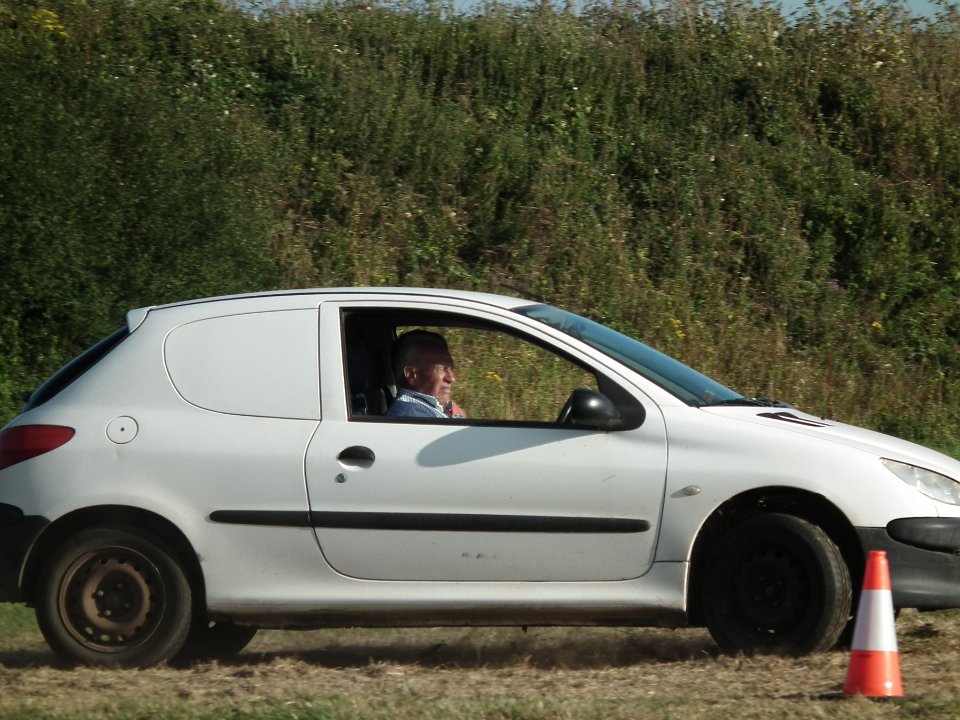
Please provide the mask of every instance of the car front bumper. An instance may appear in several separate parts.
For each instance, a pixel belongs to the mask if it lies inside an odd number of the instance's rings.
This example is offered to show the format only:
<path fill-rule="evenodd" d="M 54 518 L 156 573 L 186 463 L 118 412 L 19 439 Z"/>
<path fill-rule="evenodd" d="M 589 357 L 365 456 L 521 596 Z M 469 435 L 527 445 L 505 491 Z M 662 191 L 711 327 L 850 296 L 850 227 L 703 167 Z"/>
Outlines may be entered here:
<path fill-rule="evenodd" d="M 960 518 L 901 518 L 890 522 L 885 528 L 858 528 L 857 532 L 866 555 L 873 550 L 885 550 L 889 563 L 894 607 L 900 608 L 914 608 L 925 610 L 960 608 Z"/>
<path fill-rule="evenodd" d="M 19 602 L 24 600 L 20 585 L 21 572 L 28 552 L 48 522 L 44 518 L 25 516 L 19 508 L 8 504 L 0 503 L 0 602 Z"/>

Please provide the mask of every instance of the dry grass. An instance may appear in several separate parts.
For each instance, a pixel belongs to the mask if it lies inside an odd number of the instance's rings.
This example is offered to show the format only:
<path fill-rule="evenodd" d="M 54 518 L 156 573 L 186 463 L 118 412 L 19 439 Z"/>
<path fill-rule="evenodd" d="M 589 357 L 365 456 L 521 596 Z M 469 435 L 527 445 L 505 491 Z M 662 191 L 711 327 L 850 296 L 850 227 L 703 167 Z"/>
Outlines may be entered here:
<path fill-rule="evenodd" d="M 728 657 L 717 654 L 710 638 L 700 630 L 596 629 L 474 629 L 373 630 L 262 633 L 245 653 L 228 662 L 133 672 L 63 667 L 46 649 L 36 632 L 0 638 L 0 718 L 16 717 L 297 718 L 685 718 L 937 718 L 960 715 L 960 692 L 953 679 L 960 655 L 960 615 L 952 613 L 920 614 L 907 610 L 897 623 L 906 698 L 895 702 L 878 702 L 841 696 L 849 655 L 841 651 L 801 659 Z"/>

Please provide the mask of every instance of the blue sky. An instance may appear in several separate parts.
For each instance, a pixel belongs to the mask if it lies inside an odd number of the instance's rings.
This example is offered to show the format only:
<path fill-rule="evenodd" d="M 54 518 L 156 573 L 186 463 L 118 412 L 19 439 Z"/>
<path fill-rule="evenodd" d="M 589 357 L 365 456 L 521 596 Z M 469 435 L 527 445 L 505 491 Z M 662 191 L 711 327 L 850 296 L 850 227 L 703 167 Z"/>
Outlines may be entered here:
<path fill-rule="evenodd" d="M 941 8 L 934 2 L 930 0 L 906 0 L 903 4 L 914 14 L 921 17 L 934 17 Z M 805 0 L 781 0 L 784 15 L 788 15 L 797 10 L 802 10 L 805 6 Z M 460 11 L 482 6 L 482 0 L 452 0 L 453 7 Z M 827 7 L 836 7 L 845 4 L 840 0 L 825 0 Z M 531 0 L 518 0 L 518 4 L 533 4 Z M 575 0 L 575 6 L 581 7 L 585 0 Z M 553 0 L 555 5 L 562 5 L 562 0 Z M 499 0 L 508 4 L 511 0 Z M 955 3 L 956 0 L 949 0 Z M 879 0 L 882 4 L 883 0 Z"/>
<path fill-rule="evenodd" d="M 934 17 L 940 9 L 937 2 L 930 0 L 901 0 L 903 5 L 916 15 L 923 17 Z M 797 9 L 802 10 L 806 4 L 805 0 L 781 0 L 784 14 L 788 15 Z M 456 10 L 466 10 L 483 5 L 481 0 L 450 0 Z M 262 6 L 279 5 L 284 0 L 251 0 L 251 4 Z M 824 0 L 829 8 L 845 4 L 840 0 Z M 533 0 L 517 0 L 518 4 L 533 4 Z M 298 0 L 286 0 L 288 4 L 296 5 Z M 579 6 L 583 4 L 584 0 L 575 0 L 575 4 Z M 562 0 L 552 0 L 556 4 L 562 4 Z M 958 0 L 946 0 L 955 5 Z M 508 4 L 511 0 L 499 0 Z M 876 0 L 881 3 L 885 0 Z M 239 1 L 243 4 L 243 0 Z M 389 4 L 389 0 L 385 1 Z"/>
<path fill-rule="evenodd" d="M 919 16 L 926 17 L 933 17 L 939 10 L 936 4 L 927 0 L 909 0 L 903 4 L 909 8 L 911 12 Z M 788 14 L 794 10 L 803 8 L 805 3 L 801 0 L 783 0 L 784 14 Z M 844 3 L 839 2 L 829 2 L 829 6 L 839 6 Z"/>
<path fill-rule="evenodd" d="M 898 2 L 919 17 L 933 18 L 942 10 L 944 3 L 952 5 L 960 4 L 960 0 L 863 0 L 868 4 L 872 2 L 879 4 L 886 2 Z M 241 6 L 265 8 L 281 5 L 311 4 L 317 0 L 235 0 Z M 470 12 L 483 7 L 485 0 L 442 0 L 450 3 L 456 12 Z M 779 0 L 785 17 L 798 10 L 802 12 L 808 0 Z M 534 5 L 539 0 L 495 0 L 504 4 L 514 4 L 528 6 Z M 844 0 L 814 0 L 819 3 L 829 8 L 839 7 L 845 4 Z M 612 0 L 573 0 L 575 8 L 581 8 L 588 2 L 608 2 Z M 378 0 L 385 5 L 389 5 L 393 2 L 400 4 L 410 0 Z M 566 0 L 551 0 L 555 7 L 562 7 Z M 655 2 L 658 0 L 641 0 L 641 2 Z"/>
<path fill-rule="evenodd" d="M 920 17 L 934 17 L 940 9 L 936 3 L 929 0 L 907 0 L 901 4 L 905 5 L 911 12 Z M 781 0 L 784 15 L 788 15 L 797 10 L 802 10 L 806 4 L 804 0 Z M 469 0 L 453 0 L 454 7 L 470 7 L 476 4 Z M 827 7 L 839 7 L 845 3 L 840 0 L 826 0 Z M 581 0 L 574 0 L 577 5 L 581 5 Z"/>

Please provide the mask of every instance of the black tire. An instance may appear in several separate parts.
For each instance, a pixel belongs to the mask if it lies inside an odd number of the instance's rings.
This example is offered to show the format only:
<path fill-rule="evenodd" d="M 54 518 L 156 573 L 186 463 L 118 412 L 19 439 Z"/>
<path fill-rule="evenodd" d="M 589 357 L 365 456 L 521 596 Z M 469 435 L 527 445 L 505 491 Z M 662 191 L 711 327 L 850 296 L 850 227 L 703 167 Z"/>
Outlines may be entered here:
<path fill-rule="evenodd" d="M 209 660 L 233 656 L 240 653 L 254 638 L 258 630 L 256 626 L 238 625 L 228 621 L 209 621 L 205 618 L 195 621 L 181 650 L 177 655 L 176 660 L 182 662 Z"/>
<path fill-rule="evenodd" d="M 850 617 L 852 592 L 849 571 L 837 547 L 821 528 L 797 517 L 774 513 L 755 516 L 727 532 L 708 556 L 701 599 L 708 630 L 723 651 L 730 653 L 800 655 L 828 650 L 835 645 Z"/>
<path fill-rule="evenodd" d="M 82 531 L 69 538 L 55 550 L 42 573 L 36 609 L 38 624 L 48 644 L 59 656 L 72 663 L 113 667 L 147 667 L 173 659 L 182 646 L 190 629 L 192 600 L 190 586 L 173 552 L 159 539 L 148 533 L 117 528 L 100 528 Z"/>

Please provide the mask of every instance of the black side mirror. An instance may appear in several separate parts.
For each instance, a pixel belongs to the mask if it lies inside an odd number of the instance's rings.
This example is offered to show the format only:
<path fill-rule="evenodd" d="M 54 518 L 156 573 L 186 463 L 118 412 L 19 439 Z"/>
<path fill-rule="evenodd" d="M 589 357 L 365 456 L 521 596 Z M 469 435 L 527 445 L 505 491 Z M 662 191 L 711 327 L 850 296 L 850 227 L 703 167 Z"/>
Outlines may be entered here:
<path fill-rule="evenodd" d="M 618 428 L 622 423 L 622 414 L 615 404 L 605 395 L 588 389 L 581 388 L 573 391 L 560 414 L 557 422 L 579 425 L 607 430 Z"/>

